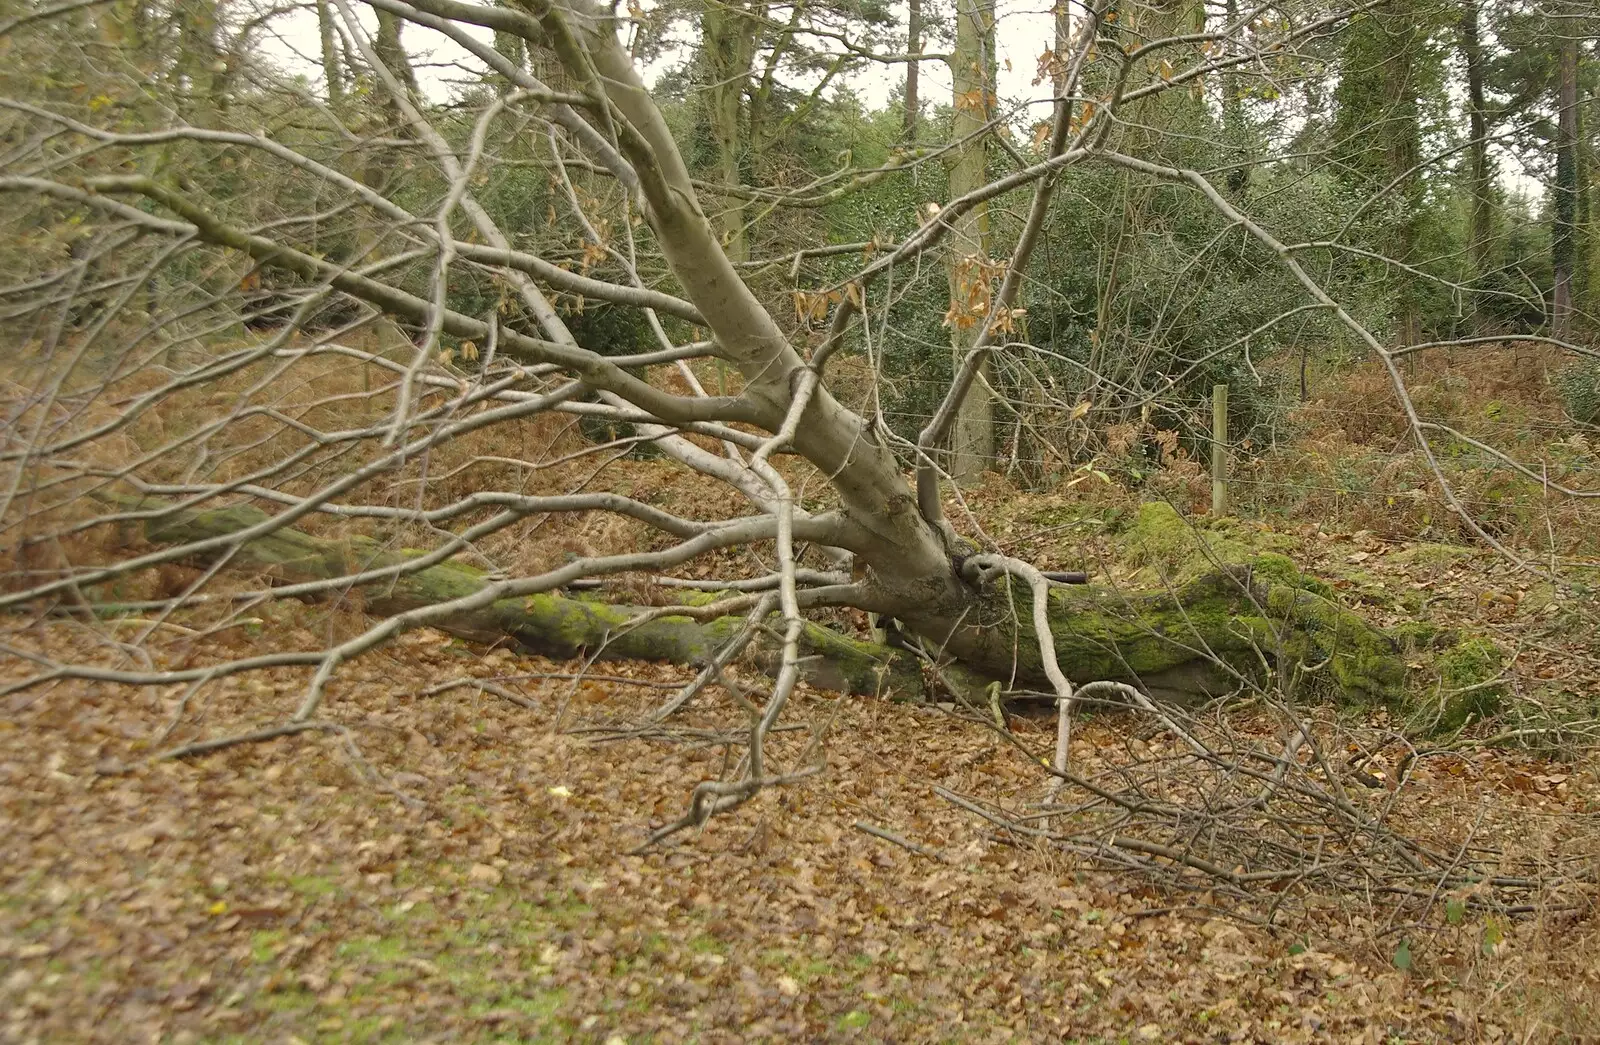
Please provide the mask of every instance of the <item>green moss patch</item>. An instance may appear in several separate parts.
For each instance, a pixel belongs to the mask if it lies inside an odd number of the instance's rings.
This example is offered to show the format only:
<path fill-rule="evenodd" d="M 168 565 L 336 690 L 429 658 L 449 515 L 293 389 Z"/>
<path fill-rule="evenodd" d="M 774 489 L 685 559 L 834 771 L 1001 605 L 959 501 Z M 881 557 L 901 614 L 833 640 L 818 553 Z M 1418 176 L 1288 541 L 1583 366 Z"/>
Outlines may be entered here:
<path fill-rule="evenodd" d="M 1501 677 L 1505 661 L 1504 654 L 1496 644 L 1484 637 L 1468 637 L 1461 640 L 1438 654 L 1434 660 L 1435 686 L 1414 699 L 1410 711 L 1410 728 L 1423 733 L 1454 733 L 1475 721 L 1491 717 L 1499 712 L 1507 695 L 1507 688 Z"/>
<path fill-rule="evenodd" d="M 1140 568 L 1135 580 L 1148 584 L 1185 583 L 1223 566 L 1260 563 L 1262 568 L 1294 577 L 1297 586 L 1308 583 L 1284 553 L 1292 550 L 1292 541 L 1287 537 L 1239 520 L 1216 520 L 1184 518 L 1167 502 L 1151 502 L 1140 505 L 1130 526 L 1119 536 L 1120 559 L 1127 565 Z"/>
<path fill-rule="evenodd" d="M 1447 567 L 1471 558 L 1476 554 L 1473 548 L 1457 545 L 1423 542 L 1401 550 L 1388 556 L 1388 560 L 1392 565 L 1437 568 Z"/>

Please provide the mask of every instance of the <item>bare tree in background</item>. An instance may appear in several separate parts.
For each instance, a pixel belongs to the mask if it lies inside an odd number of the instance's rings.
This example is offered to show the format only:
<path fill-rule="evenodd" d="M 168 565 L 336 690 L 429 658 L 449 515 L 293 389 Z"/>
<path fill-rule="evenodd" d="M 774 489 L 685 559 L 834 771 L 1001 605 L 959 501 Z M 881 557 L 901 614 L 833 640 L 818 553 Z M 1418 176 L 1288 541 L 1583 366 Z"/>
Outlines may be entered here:
<path fill-rule="evenodd" d="M 537 649 L 686 660 L 697 676 L 659 712 L 662 720 L 710 686 L 725 685 L 746 717 L 746 758 L 728 778 L 698 785 L 685 816 L 657 834 L 697 824 L 817 765 L 775 765 L 766 743 L 802 677 L 854 691 L 923 683 L 922 658 L 898 649 L 864 675 L 807 613 L 844 606 L 896 618 L 942 672 L 1002 688 L 1141 708 L 1225 782 L 1232 844 L 1243 845 L 1258 810 L 1281 793 L 1337 811 L 1342 828 L 1421 876 L 1450 860 L 1392 838 L 1302 763 L 1312 734 L 1294 719 L 1261 765 L 1226 764 L 1163 699 L 1279 687 L 1305 670 L 1369 698 L 1394 693 L 1405 667 L 1387 637 L 1288 578 L 1223 567 L 1176 590 L 1139 593 L 1064 584 L 1001 552 L 952 499 L 947 469 L 974 400 L 992 395 L 991 360 L 1029 358 L 1022 298 L 1063 170 L 1094 166 L 1149 179 L 1199 200 L 1299 287 L 1298 312 L 1324 313 L 1385 366 L 1413 437 L 1432 461 L 1430 434 L 1405 393 L 1397 350 L 1358 321 L 1316 274 L 1327 244 L 1285 242 L 1205 173 L 1120 149 L 1143 140 L 1123 119 L 1165 95 L 1202 94 L 1216 74 L 1273 76 L 1293 61 L 1315 62 L 1352 13 L 1344 6 L 1251 7 L 1172 35 L 1118 37 L 1104 2 L 1058 17 L 1051 120 L 1031 144 L 990 150 L 1006 123 L 982 60 L 982 4 L 959 5 L 955 157 L 969 175 L 903 239 L 748 260 L 786 265 L 818 329 L 790 331 L 744 278 L 750 243 L 718 234 L 679 145 L 619 37 L 617 18 L 586 0 L 529 0 L 497 7 L 442 0 L 368 0 L 376 34 L 351 0 L 331 0 L 320 41 L 329 72 L 325 98 L 253 66 L 260 126 L 197 119 L 110 89 L 89 98 L 8 73 L 0 185 L 18 241 L 49 245 L 18 257 L 3 293 L 11 371 L 0 514 L 12 560 L 0 606 L 11 612 L 6 652 L 34 666 L 12 691 L 73 679 L 198 690 L 227 675 L 294 669 L 303 683 L 296 708 L 263 734 L 320 727 L 328 684 L 342 668 L 409 629 L 433 625 L 476 640 L 510 635 Z M 829 364 L 876 381 L 874 346 L 905 272 L 952 252 L 952 326 L 962 332 L 956 371 L 915 446 L 837 395 Z M 524 445 L 536 421 L 564 417 L 610 425 L 617 439 L 580 451 L 601 467 L 637 442 L 721 484 L 745 506 L 730 518 L 683 516 L 586 479 L 564 494 L 525 494 L 518 477 L 544 464 Z M 368 616 L 352 637 L 263 656 L 164 666 L 142 652 L 165 621 L 212 634 L 266 601 L 358 596 Z M 1184 848 L 1201 830 L 1181 805 L 1079 780 L 1059 761 L 1055 771 L 1116 817 L 1155 817 L 1166 841 L 1109 833 L 1096 846 L 1189 868 L 1242 889 L 1252 881 L 1351 874 L 1357 863 L 1253 850 L 1267 879 Z M 611 513 L 661 535 L 643 551 L 578 556 L 531 573 L 504 573 L 500 558 L 559 513 Z M 752 577 L 696 584 L 721 593 L 710 603 L 609 607 L 559 597 L 565 589 L 627 574 L 688 587 L 674 569 L 702 555 L 742 547 L 766 565 Z M 0 37 L 32 40 L 70 77 L 99 60 L 74 41 L 82 30 L 109 31 L 121 8 L 36 4 L 0 25 Z M 427 103 L 404 50 L 431 33 L 450 39 L 506 85 L 446 108 Z M 945 158 L 934 148 L 885 166 L 747 194 L 750 212 L 795 205 Z M 479 198 L 490 173 L 522 166 L 549 189 L 548 208 L 509 228 Z M 574 333 L 574 302 L 642 313 L 652 344 L 584 344 Z M 32 630 L 65 615 L 101 640 L 70 657 L 37 645 Z M 737 688 L 724 669 L 755 649 L 774 678 L 763 696 Z M 806 285 L 807 258 L 849 252 L 862 259 L 848 279 Z M 985 245 L 975 231 L 998 200 L 1021 215 L 1010 243 Z M 512 39 L 560 64 L 559 88 L 506 56 Z M 191 571 L 161 597 L 124 595 L 136 580 L 182 564 Z M 547 258 L 533 231 L 571 228 L 582 249 Z M 143 60 L 114 47 L 116 84 L 137 84 Z M 483 287 L 476 310 L 451 304 L 459 280 Z M 710 387 L 703 363 L 729 368 L 727 387 Z M 878 57 L 842 36 L 836 44 L 866 62 Z M 1474 524 L 1435 465 L 1445 500 Z M 410 338 L 362 338 L 380 323 Z M 353 109 L 355 96 L 374 99 L 380 118 Z M 235 571 L 266 580 L 241 587 L 223 583 Z"/>

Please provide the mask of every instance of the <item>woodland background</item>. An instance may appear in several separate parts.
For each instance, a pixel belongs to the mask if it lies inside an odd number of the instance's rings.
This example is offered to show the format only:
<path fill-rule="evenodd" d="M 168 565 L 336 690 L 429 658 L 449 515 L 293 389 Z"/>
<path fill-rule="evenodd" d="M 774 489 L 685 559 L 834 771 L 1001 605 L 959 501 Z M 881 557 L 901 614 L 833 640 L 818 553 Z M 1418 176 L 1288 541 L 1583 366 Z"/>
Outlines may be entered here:
<path fill-rule="evenodd" d="M 214 526 L 241 507 L 278 513 L 384 454 L 416 391 L 417 426 L 450 424 L 511 365 L 494 337 L 544 337 L 513 276 L 524 256 L 574 340 L 646 387 L 678 397 L 737 397 L 756 383 L 715 353 L 641 361 L 657 346 L 710 343 L 642 206 L 549 110 L 589 96 L 551 39 L 474 27 L 491 60 L 445 43 L 406 5 L 210 0 L 17 0 L 0 10 L 0 394 L 5 402 L 1 757 L 0 1037 L 20 1041 L 1587 1040 L 1600 1008 L 1600 943 L 1591 912 L 1600 858 L 1600 514 L 1600 14 L 1578 0 L 1399 0 L 1350 6 L 1168 0 L 1035 11 L 977 3 L 676 0 L 615 11 L 724 254 L 793 347 L 827 358 L 831 394 L 875 426 L 905 472 L 979 337 L 999 343 L 936 452 L 950 524 L 973 549 L 1089 576 L 1107 591 L 1177 591 L 1222 567 L 1287 562 L 1294 586 L 1382 630 L 1406 676 L 1380 699 L 1340 700 L 1276 661 L 1224 699 L 1159 712 L 1085 699 L 1063 763 L 1053 694 L 1037 684 L 940 692 L 916 705 L 794 681 L 785 705 L 759 666 L 614 660 L 581 635 L 554 654 L 445 624 L 407 629 L 309 681 L 314 659 L 401 613 L 355 574 L 445 545 L 474 584 L 572 571 L 561 596 L 679 612 L 797 569 L 767 536 L 657 569 L 674 545 L 635 512 L 538 510 L 467 540 L 480 515 L 433 515 L 488 491 L 538 499 L 610 494 L 708 526 L 750 510 L 738 487 L 678 464 L 653 419 L 584 387 L 574 406 L 452 436 L 371 481 L 362 512 L 306 514 L 289 568 Z M 1276 253 L 1201 193 L 1134 165 L 1062 163 L 1018 297 L 1001 301 L 1010 256 L 1030 225 L 1027 173 L 1052 156 L 1052 97 L 1070 98 L 1065 127 L 1152 165 L 1202 172 L 1224 203 L 1289 247 Z M 385 307 L 234 236 L 239 229 L 429 303 L 421 317 Z M 1041 27 L 1029 88 L 1005 91 L 995 29 L 1011 18 Z M 858 305 L 859 275 L 938 224 L 941 207 L 978 193 L 943 244 L 894 264 Z M 1229 387 L 1229 511 L 1211 519 L 1212 393 Z M 839 499 L 813 463 L 774 454 L 796 508 L 822 517 Z M 807 615 L 855 642 L 883 634 L 864 606 L 841 601 Z M 745 787 L 723 815 L 693 817 L 706 782 Z M 228 552 L 123 565 L 218 533 Z M 468 195 L 509 243 L 496 245 L 453 209 Z M 556 379 L 534 367 L 504 379 L 513 392 L 547 394 Z M 619 577 L 583 567 L 632 553 L 663 556 Z M 1338 306 L 1315 302 L 1281 258 L 1292 253 Z M 680 437 L 715 455 L 725 434 L 684 423 Z M 447 330 L 444 314 L 486 318 L 489 338 Z M 768 780 L 749 767 L 761 745 L 786 774 Z M 1115 102 L 1122 79 L 1160 89 Z"/>

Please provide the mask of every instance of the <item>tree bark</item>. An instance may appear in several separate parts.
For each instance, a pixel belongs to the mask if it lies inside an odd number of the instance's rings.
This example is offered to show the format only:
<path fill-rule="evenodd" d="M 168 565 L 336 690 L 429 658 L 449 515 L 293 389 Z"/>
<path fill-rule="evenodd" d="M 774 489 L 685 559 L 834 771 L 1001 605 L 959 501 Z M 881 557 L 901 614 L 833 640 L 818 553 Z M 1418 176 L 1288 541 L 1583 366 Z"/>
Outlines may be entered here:
<path fill-rule="evenodd" d="M 755 54 L 756 21 L 743 15 L 742 4 L 709 4 L 701 15 L 702 43 L 701 59 L 706 81 L 704 89 L 711 132 L 716 146 L 719 180 L 731 188 L 742 183 L 743 155 L 748 138 L 742 131 L 744 98 Z M 748 259 L 748 243 L 744 229 L 746 208 L 738 197 L 728 196 L 721 201 L 724 250 L 735 264 Z"/>
<path fill-rule="evenodd" d="M 329 0 L 317 0 L 316 5 L 319 26 L 320 56 L 325 82 L 325 88 L 329 104 L 336 108 L 342 105 L 345 96 L 344 73 L 337 43 L 335 26 Z"/>
<path fill-rule="evenodd" d="M 528 64 L 527 44 L 521 37 L 509 32 L 495 31 L 493 39 L 494 49 L 518 69 L 525 69 Z M 498 91 L 503 95 L 509 93 L 514 88 L 509 80 L 497 75 L 494 79 Z M 552 81 L 546 77 L 540 77 L 548 84 Z"/>
<path fill-rule="evenodd" d="M 1072 44 L 1071 15 L 1069 0 L 1058 0 L 1053 9 L 1053 26 L 1054 40 L 1053 49 L 1055 61 L 1052 68 L 1052 86 L 1056 97 L 1060 99 L 1066 92 L 1069 69 L 1069 59 Z"/>
<path fill-rule="evenodd" d="M 1488 152 L 1488 119 L 1485 95 L 1485 73 L 1481 41 L 1479 0 L 1463 0 L 1460 32 L 1461 50 L 1467 78 L 1469 127 L 1469 176 L 1471 197 L 1468 247 L 1471 277 L 1476 281 L 1488 273 L 1492 212 L 1492 182 Z M 1474 314 L 1480 310 L 1475 302 Z"/>
<path fill-rule="evenodd" d="M 174 16 L 179 25 L 180 55 L 176 68 L 185 81 L 182 92 L 183 108 L 190 121 L 200 126 L 216 127 L 219 115 L 226 109 L 227 64 L 218 46 L 217 10 L 213 0 L 186 0 L 175 7 Z"/>
<path fill-rule="evenodd" d="M 919 62 L 914 60 L 907 63 L 904 102 L 903 138 L 908 143 L 915 143 L 920 112 L 919 83 Z M 920 54 L 922 29 L 922 0 L 908 0 L 908 26 L 907 53 L 913 55 Z"/>
<path fill-rule="evenodd" d="M 417 94 L 417 83 L 414 72 L 401 40 L 403 21 L 397 15 L 376 8 L 377 32 L 374 39 L 374 47 L 379 59 L 405 86 L 413 96 Z M 387 108 L 393 108 L 392 103 L 386 103 Z M 380 96 L 385 97 L 380 91 Z"/>
<path fill-rule="evenodd" d="M 792 389 L 806 363 L 722 251 L 700 205 L 677 143 L 628 56 L 601 22 L 585 25 L 584 44 L 610 98 L 638 134 L 638 144 L 623 138 L 623 147 L 639 174 L 640 187 L 648 202 L 647 215 L 664 256 L 688 299 L 696 303 L 727 359 L 739 369 L 746 382 L 741 398 L 762 414 L 767 431 L 777 431 L 791 403 Z M 846 544 L 870 570 L 872 584 L 882 590 L 881 604 L 860 607 L 895 614 L 901 605 L 960 607 L 969 596 L 953 575 L 943 533 L 925 521 L 891 450 L 867 421 L 845 408 L 824 385 L 814 392 L 793 437 L 793 448 L 829 476 L 853 532 Z"/>
<path fill-rule="evenodd" d="M 1419 84 L 1427 45 L 1426 20 L 1417 0 L 1398 0 L 1391 4 L 1360 15 L 1345 33 L 1340 84 L 1337 90 L 1336 151 L 1346 179 L 1359 194 L 1389 192 L 1388 205 L 1380 211 L 1384 221 L 1374 234 L 1377 247 L 1390 259 L 1404 263 L 1414 262 L 1421 227 L 1424 187 L 1418 162 L 1421 154 Z M 1405 346 L 1420 340 L 1420 305 L 1414 279 L 1401 279 L 1394 306 L 1398 342 Z"/>
<path fill-rule="evenodd" d="M 547 593 L 500 600 L 482 609 L 458 613 L 439 622 L 437 628 L 468 641 L 489 644 L 511 640 L 529 651 L 557 658 L 598 655 L 602 659 L 631 659 L 703 666 L 746 625 L 744 616 L 728 616 L 705 622 L 670 616 L 639 623 L 635 619 L 652 609 Z M 334 579 L 402 564 L 423 554 L 416 550 L 392 550 L 384 543 L 365 537 L 321 538 L 287 527 L 245 543 L 227 559 L 229 568 L 261 574 L 280 584 Z M 803 678 L 814 686 L 838 692 L 919 700 L 926 695 L 919 659 L 908 651 L 852 639 L 810 623 L 802 634 Z M 452 561 L 358 586 L 366 611 L 386 616 L 471 595 L 491 582 L 486 572 Z M 181 544 L 232 534 L 265 521 L 268 513 L 247 504 L 221 509 L 181 509 L 141 524 L 137 537 L 154 544 Z M 763 670 L 776 670 L 782 644 L 764 633 L 754 641 L 745 659 Z M 146 509 L 165 507 L 161 502 L 127 497 L 125 505 Z"/>
<path fill-rule="evenodd" d="M 1132 592 L 1092 585 L 1053 587 L 1049 615 L 1055 653 L 1063 670 L 1075 684 L 1109 679 L 1139 686 L 1158 699 L 1182 703 L 1234 693 L 1245 683 L 1267 683 L 1262 666 L 1267 663 L 1287 693 L 1358 702 L 1398 702 L 1402 697 L 1406 669 L 1393 640 L 1317 591 L 1320 586 L 1280 556 L 1262 555 L 1252 562 L 1221 566 L 1184 583 L 1161 590 Z M 942 637 L 941 647 L 973 673 L 1044 686 L 1046 677 L 1038 637 L 1032 625 L 1029 589 L 1013 580 L 987 596 L 961 620 L 909 619 L 919 634 Z"/>
<path fill-rule="evenodd" d="M 1242 193 L 1248 185 L 1250 170 L 1245 164 L 1251 158 L 1246 143 L 1246 131 L 1242 88 L 1238 71 L 1230 67 L 1221 74 L 1221 84 L 1223 107 L 1223 128 L 1228 147 L 1237 151 L 1241 165 L 1229 171 L 1226 181 L 1229 191 L 1235 194 Z M 1226 0 L 1225 17 L 1229 26 L 1238 20 L 1238 0 Z"/>
<path fill-rule="evenodd" d="M 1554 337 L 1563 338 L 1570 337 L 1574 307 L 1573 295 L 1574 267 L 1577 243 L 1576 228 L 1578 185 L 1578 122 L 1577 87 L 1579 52 L 1576 19 L 1564 25 L 1559 50 L 1558 91 L 1558 129 L 1556 147 L 1556 178 L 1551 253 L 1554 270 L 1551 327 Z"/>
<path fill-rule="evenodd" d="M 993 0 L 957 0 L 956 48 L 950 61 L 953 84 L 952 142 L 957 147 L 949 176 L 949 196 L 954 199 L 976 190 L 987 182 L 987 132 L 983 131 L 992 111 L 994 86 L 988 59 L 994 23 Z M 956 368 L 978 341 L 988 309 L 992 280 L 988 268 L 988 204 L 981 204 L 956 218 L 946 247 L 951 306 L 947 321 L 951 331 L 952 351 Z M 994 458 L 993 397 L 989 383 L 990 364 L 986 358 L 958 413 L 951 435 L 949 474 L 959 484 L 977 480 Z"/>

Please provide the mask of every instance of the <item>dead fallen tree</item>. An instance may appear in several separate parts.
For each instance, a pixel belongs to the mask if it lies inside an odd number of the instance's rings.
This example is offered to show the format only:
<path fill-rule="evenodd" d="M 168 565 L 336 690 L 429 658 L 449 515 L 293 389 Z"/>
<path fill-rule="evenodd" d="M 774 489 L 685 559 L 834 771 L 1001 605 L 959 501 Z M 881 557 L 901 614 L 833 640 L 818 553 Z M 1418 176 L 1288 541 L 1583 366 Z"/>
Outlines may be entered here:
<path fill-rule="evenodd" d="M 1294 683 L 1333 699 L 1385 702 L 1400 697 L 1405 667 L 1389 637 L 1330 600 L 1285 558 L 1263 555 L 1252 563 L 1222 564 L 1169 590 L 1130 593 L 1095 585 L 1051 585 L 1048 614 L 1057 659 L 1072 682 L 1125 681 L 1160 699 L 1181 702 L 1223 694 L 1247 684 Z M 762 627 L 743 645 L 749 618 L 737 610 L 759 609 L 761 594 L 721 593 L 678 607 L 623 605 L 551 591 L 509 597 L 452 612 L 431 622 L 433 627 L 484 645 L 509 641 L 546 656 L 660 661 L 703 667 L 736 654 L 772 673 L 781 658 L 781 637 Z M 995 679 L 1010 691 L 1048 684 L 1023 585 L 977 578 L 980 612 L 939 634 L 939 622 L 911 620 L 940 669 L 924 672 L 923 659 L 907 649 L 861 641 L 808 621 L 801 635 L 802 677 L 812 685 L 838 692 L 926 700 L 932 678 L 970 695 Z M 324 539 L 286 525 L 191 556 L 190 564 L 255 572 L 279 586 L 345 580 L 335 590 L 358 592 L 368 613 L 385 617 L 472 597 L 493 583 L 492 574 L 455 561 L 428 562 L 428 552 L 392 547 L 364 535 Z M 122 498 L 127 538 L 164 546 L 198 546 L 262 527 L 272 517 L 248 503 L 214 509 L 176 507 L 160 500 Z"/>
<path fill-rule="evenodd" d="M 483 645 L 512 642 L 532 652 L 556 658 L 629 659 L 706 666 L 738 639 L 747 622 L 742 615 L 708 616 L 707 610 L 731 600 L 668 608 L 616 604 L 549 591 L 500 599 L 480 608 L 465 609 L 434 621 L 432 627 Z M 191 561 L 200 566 L 225 556 L 230 568 L 260 573 L 278 586 L 350 578 L 368 613 L 385 617 L 474 595 L 493 581 L 490 573 L 452 560 L 408 569 L 426 554 L 418 550 L 396 549 L 369 537 L 320 538 L 290 527 L 284 527 Z M 920 699 L 925 693 L 920 661 L 909 651 L 853 639 L 811 623 L 801 637 L 807 683 L 842 693 Z M 160 513 L 137 523 L 135 538 L 159 545 L 185 545 L 239 533 L 268 521 L 268 513 L 246 504 L 220 509 L 189 509 L 126 498 L 123 505 Z M 758 631 L 745 654 L 756 664 L 770 671 L 780 653 L 774 636 Z"/>

